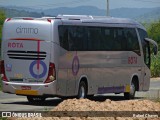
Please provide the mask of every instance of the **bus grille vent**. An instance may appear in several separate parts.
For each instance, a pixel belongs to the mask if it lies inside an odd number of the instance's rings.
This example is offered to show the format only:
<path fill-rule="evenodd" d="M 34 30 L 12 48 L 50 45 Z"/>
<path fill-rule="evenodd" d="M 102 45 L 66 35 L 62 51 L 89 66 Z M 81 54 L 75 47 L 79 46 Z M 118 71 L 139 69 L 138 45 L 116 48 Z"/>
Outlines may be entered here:
<path fill-rule="evenodd" d="M 44 60 L 46 57 L 46 52 L 39 51 L 41 52 L 33 51 L 14 51 L 11 50 L 7 51 L 7 54 L 9 58 L 14 59 L 29 60 Z"/>

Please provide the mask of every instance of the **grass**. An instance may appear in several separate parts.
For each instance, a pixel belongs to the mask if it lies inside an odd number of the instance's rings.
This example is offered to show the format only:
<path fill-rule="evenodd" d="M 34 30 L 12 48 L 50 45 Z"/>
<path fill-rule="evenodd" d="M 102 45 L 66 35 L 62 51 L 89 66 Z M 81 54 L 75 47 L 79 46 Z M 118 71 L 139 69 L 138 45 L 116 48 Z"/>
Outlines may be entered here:
<path fill-rule="evenodd" d="M 160 98 L 156 98 L 158 99 L 155 99 L 155 103 L 156 102 L 160 103 Z"/>
<path fill-rule="evenodd" d="M 157 56 L 152 55 L 151 58 L 151 73 L 152 77 L 160 77 L 160 51 L 159 51 Z"/>
<path fill-rule="evenodd" d="M 8 118 L 4 117 L 0 117 L 0 120 L 8 120 Z"/>

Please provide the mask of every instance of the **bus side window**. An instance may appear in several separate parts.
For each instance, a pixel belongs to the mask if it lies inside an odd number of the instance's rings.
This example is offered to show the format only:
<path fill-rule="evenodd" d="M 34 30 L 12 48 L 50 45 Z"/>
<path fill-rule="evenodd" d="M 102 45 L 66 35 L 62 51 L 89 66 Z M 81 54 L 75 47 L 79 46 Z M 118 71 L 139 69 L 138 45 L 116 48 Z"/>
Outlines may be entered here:
<path fill-rule="evenodd" d="M 68 50 L 69 50 L 68 41 L 68 30 L 66 26 L 59 26 L 58 28 L 59 36 L 60 46 L 65 49 Z"/>
<path fill-rule="evenodd" d="M 68 33 L 68 38 L 69 50 L 71 51 L 75 50 L 74 41 L 73 35 L 70 30 Z"/>
<path fill-rule="evenodd" d="M 121 47 L 123 51 L 126 51 L 127 49 L 127 38 L 126 40 L 124 29 L 122 31 L 122 35 L 120 36 L 121 42 Z"/>
<path fill-rule="evenodd" d="M 85 37 L 85 29 L 84 31 L 85 28 L 81 26 L 71 26 L 69 30 L 69 50 L 74 51 L 83 51 L 87 50 L 87 46 L 85 40 L 86 40 Z"/>
<path fill-rule="evenodd" d="M 101 50 L 102 49 L 101 46 L 101 39 L 102 41 L 101 34 L 101 28 L 99 27 L 88 27 L 88 50 L 93 51 Z"/>
<path fill-rule="evenodd" d="M 136 30 L 131 28 L 129 28 L 125 30 L 127 41 L 127 50 L 132 51 L 133 51 L 139 55 L 140 55 L 140 48 L 138 40 L 138 37 L 136 33 Z"/>
<path fill-rule="evenodd" d="M 124 30 L 124 28 L 112 28 L 111 31 L 111 35 L 109 35 L 113 38 L 111 38 L 112 40 L 111 44 L 112 42 L 112 49 L 110 50 L 117 51 L 125 51 L 126 49 L 127 44 L 125 35 Z"/>
<path fill-rule="evenodd" d="M 115 50 L 118 51 L 116 50 L 122 51 L 123 49 L 122 50 L 123 38 L 123 28 L 118 28 L 116 29 L 115 30 L 115 39 L 114 37 L 115 45 Z"/>
<path fill-rule="evenodd" d="M 103 41 L 104 50 L 109 51 L 112 49 L 112 44 L 113 46 L 112 42 L 113 44 L 112 39 L 111 35 L 112 36 L 111 34 L 111 30 L 108 28 L 104 28 L 106 29 L 103 29 L 104 34 L 103 32 L 104 35 L 103 38 L 104 43 Z"/>
<path fill-rule="evenodd" d="M 79 26 L 77 26 L 75 32 L 76 30 L 76 36 L 75 40 L 76 44 L 75 42 L 77 50 L 82 51 L 83 51 L 87 50 L 87 46 L 85 34 L 86 30 L 85 32 L 85 27 Z"/>

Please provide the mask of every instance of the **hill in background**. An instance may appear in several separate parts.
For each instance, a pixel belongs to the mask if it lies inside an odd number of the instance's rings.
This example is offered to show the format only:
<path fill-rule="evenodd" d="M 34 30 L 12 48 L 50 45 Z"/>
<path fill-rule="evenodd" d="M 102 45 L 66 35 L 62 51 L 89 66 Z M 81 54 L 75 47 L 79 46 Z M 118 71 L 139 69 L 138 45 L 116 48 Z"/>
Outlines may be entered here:
<path fill-rule="evenodd" d="M 13 8 L 8 8 L 0 7 L 0 10 L 4 11 L 6 15 L 7 18 L 16 17 L 41 17 L 45 15 L 43 13 L 31 12 L 24 10 L 20 10 Z"/>
<path fill-rule="evenodd" d="M 7 17 L 34 17 L 51 16 L 58 16 L 56 15 L 60 14 L 83 15 L 88 15 L 101 16 L 105 16 L 106 14 L 106 10 L 97 8 L 98 7 L 88 6 L 81 6 L 72 8 L 66 7 L 62 7 L 51 9 L 43 9 L 45 10 L 39 9 L 24 8 L 20 7 L 9 6 L 4 8 L 1 7 L 0 9 L 3 9 L 6 13 Z M 114 17 L 129 18 L 134 19 L 140 22 L 147 22 L 156 21 L 160 19 L 160 7 L 158 8 L 123 8 L 111 9 L 110 12 L 110 16 Z"/>

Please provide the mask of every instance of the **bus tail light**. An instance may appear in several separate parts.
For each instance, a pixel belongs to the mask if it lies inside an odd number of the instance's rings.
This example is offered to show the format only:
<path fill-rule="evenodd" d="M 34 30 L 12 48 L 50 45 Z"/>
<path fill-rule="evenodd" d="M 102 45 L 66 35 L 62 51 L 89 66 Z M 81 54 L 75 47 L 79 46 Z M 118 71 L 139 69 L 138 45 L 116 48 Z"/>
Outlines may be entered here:
<path fill-rule="evenodd" d="M 49 66 L 49 70 L 47 78 L 45 82 L 46 83 L 52 82 L 52 81 L 56 80 L 56 73 L 55 64 L 54 63 L 50 63 Z"/>
<path fill-rule="evenodd" d="M 4 60 L 1 60 L 0 63 L 0 71 L 1 77 L 3 81 L 8 81 L 5 73 L 4 62 Z"/>
<path fill-rule="evenodd" d="M 11 20 L 11 18 L 7 18 L 6 21 L 7 22 Z"/>
<path fill-rule="evenodd" d="M 47 21 L 51 23 L 51 19 L 47 19 Z"/>
<path fill-rule="evenodd" d="M 23 18 L 23 20 L 35 20 L 32 18 Z"/>

